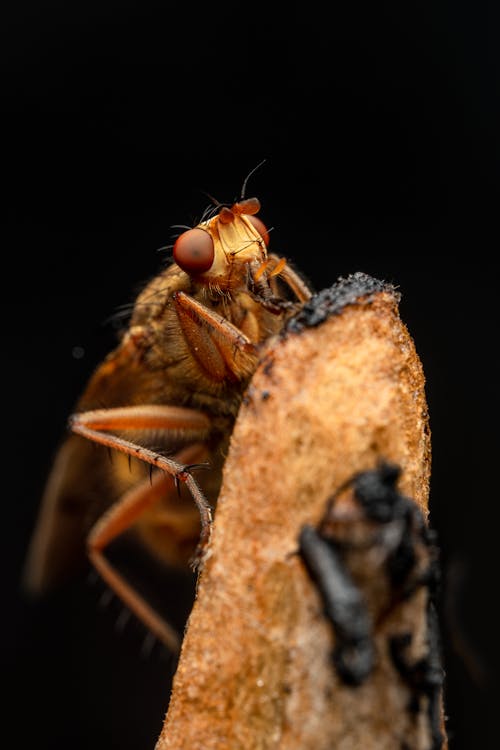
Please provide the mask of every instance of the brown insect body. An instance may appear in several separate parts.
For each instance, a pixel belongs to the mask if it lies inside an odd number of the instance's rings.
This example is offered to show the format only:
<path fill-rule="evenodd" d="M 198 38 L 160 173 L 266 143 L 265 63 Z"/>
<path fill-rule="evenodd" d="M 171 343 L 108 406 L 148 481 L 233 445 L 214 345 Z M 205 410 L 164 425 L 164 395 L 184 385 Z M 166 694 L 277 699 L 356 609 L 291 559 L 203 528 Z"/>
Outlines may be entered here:
<path fill-rule="evenodd" d="M 133 526 L 149 549 L 167 563 L 186 565 L 200 539 L 200 512 L 201 516 L 201 552 L 207 543 L 210 523 L 209 505 L 215 505 L 220 487 L 223 462 L 233 424 L 246 386 L 257 364 L 259 345 L 281 329 L 287 319 L 311 294 L 304 282 L 280 259 L 266 252 L 267 229 L 255 216 L 261 204 L 255 199 L 248 199 L 220 209 L 216 215 L 180 235 L 174 246 L 174 262 L 152 280 L 137 298 L 129 326 L 116 349 L 97 367 L 69 422 L 73 432 L 62 445 L 49 478 L 28 559 L 27 582 L 31 589 L 42 590 L 69 573 L 82 557 L 86 544 L 92 561 L 110 586 L 161 639 L 173 646 L 174 639 L 167 627 L 102 555 L 108 543 Z M 210 471 L 196 472 L 195 463 L 208 462 Z M 98 442 L 112 450 L 112 462 L 103 448 L 95 448 Z M 287 299 L 286 289 L 291 290 L 297 301 Z"/>

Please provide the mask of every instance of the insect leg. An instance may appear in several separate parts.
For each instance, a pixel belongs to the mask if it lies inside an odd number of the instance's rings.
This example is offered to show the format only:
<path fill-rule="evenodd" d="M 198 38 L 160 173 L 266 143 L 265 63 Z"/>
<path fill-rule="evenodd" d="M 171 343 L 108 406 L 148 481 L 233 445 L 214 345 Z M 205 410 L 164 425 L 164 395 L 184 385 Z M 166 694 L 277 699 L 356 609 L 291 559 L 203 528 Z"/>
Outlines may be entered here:
<path fill-rule="evenodd" d="M 166 492 L 172 489 L 172 479 L 156 472 L 151 481 L 146 479 L 123 495 L 97 522 L 92 529 L 87 540 L 87 549 L 90 560 L 101 576 L 123 602 L 143 623 L 147 628 L 173 652 L 178 652 L 180 645 L 180 638 L 176 631 L 164 620 L 128 582 L 104 556 L 103 551 L 108 544 L 131 526 L 143 512 L 165 497 Z"/>
<path fill-rule="evenodd" d="M 143 405 L 98 409 L 77 413 L 71 417 L 71 425 L 74 430 L 75 425 L 84 424 L 95 430 L 160 430 L 169 431 L 176 430 L 192 434 L 198 437 L 205 437 L 210 430 L 211 423 L 209 418 L 201 412 L 194 409 L 154 404 L 143 404 Z"/>
<path fill-rule="evenodd" d="M 157 523 L 167 523 L 170 528 L 174 528 L 178 540 L 192 538 L 194 533 L 198 533 L 198 522 L 195 530 L 193 526 L 193 517 L 179 514 L 175 507 L 175 501 L 170 509 L 169 499 L 177 494 L 171 477 L 157 471 L 152 477 L 144 480 L 124 494 L 94 525 L 87 538 L 87 552 L 92 563 L 101 576 L 123 602 L 144 624 L 155 636 L 174 652 L 178 651 L 180 644 L 179 635 L 147 602 L 127 581 L 105 557 L 103 553 L 106 547 L 121 534 L 128 529 L 145 513 L 162 501 L 162 507 L 158 508 Z M 200 457 L 200 446 L 193 445 L 186 448 L 176 456 L 179 462 L 195 460 Z"/>
<path fill-rule="evenodd" d="M 302 278 L 287 264 L 282 266 L 277 274 L 288 286 L 293 292 L 301 303 L 310 299 L 312 295 L 312 292 Z M 271 276 L 273 272 L 273 268 L 274 266 L 277 270 L 280 265 L 282 259 L 273 254 L 269 254 L 269 264 L 268 269 L 271 269 L 270 274 Z"/>
<path fill-rule="evenodd" d="M 74 414 L 70 419 L 70 427 L 72 431 L 92 441 L 140 459 L 173 476 L 176 480 L 186 484 L 200 512 L 201 528 L 199 551 L 203 550 L 208 543 L 211 529 L 211 509 L 200 487 L 186 466 L 173 458 L 166 457 L 155 451 L 141 446 L 134 442 L 104 431 L 109 430 L 159 429 L 187 432 L 191 436 L 206 437 L 210 423 L 207 416 L 194 410 L 168 406 L 154 405 L 141 405 L 143 406 L 122 407 L 111 409 L 102 409 Z"/>
<path fill-rule="evenodd" d="M 255 346 L 242 331 L 221 315 L 211 310 L 183 292 L 176 292 L 172 296 L 181 327 L 192 354 L 207 377 L 216 382 L 228 380 L 237 381 L 251 374 L 255 366 L 257 354 Z"/>

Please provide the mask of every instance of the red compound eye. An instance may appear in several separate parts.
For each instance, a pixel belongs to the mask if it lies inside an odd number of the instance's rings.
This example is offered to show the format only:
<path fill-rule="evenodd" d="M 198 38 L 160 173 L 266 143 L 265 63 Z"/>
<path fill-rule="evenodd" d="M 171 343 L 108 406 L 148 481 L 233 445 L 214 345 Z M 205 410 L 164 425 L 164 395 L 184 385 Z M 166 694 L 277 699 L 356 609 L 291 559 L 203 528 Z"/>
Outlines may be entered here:
<path fill-rule="evenodd" d="M 173 252 L 174 260 L 181 269 L 190 274 L 200 274 L 210 269 L 214 260 L 214 245 L 211 236 L 204 230 L 198 228 L 194 228 L 185 232 L 178 237 L 174 245 Z"/>
<path fill-rule="evenodd" d="M 264 223 L 257 216 L 245 214 L 246 217 L 261 236 L 267 248 L 269 244 L 269 234 L 267 229 Z"/>

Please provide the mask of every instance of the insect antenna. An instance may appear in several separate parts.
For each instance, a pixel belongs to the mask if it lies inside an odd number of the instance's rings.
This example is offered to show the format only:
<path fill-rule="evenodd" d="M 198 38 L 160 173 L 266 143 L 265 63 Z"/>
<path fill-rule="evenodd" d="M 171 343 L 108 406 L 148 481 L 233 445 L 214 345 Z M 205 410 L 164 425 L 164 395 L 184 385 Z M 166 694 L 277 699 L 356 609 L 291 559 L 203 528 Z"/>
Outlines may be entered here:
<path fill-rule="evenodd" d="M 244 180 L 241 190 L 240 196 L 240 200 L 243 200 L 245 197 L 246 190 L 249 179 L 268 159 L 263 159 L 248 173 Z"/>

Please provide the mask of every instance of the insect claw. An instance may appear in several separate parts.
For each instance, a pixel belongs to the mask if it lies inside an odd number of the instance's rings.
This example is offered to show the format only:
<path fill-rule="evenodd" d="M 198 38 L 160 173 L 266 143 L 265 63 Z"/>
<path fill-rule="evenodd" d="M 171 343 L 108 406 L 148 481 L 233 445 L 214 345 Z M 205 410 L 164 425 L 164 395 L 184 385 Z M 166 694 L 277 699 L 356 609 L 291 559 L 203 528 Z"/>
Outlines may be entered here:
<path fill-rule="evenodd" d="M 200 568 L 203 561 L 203 555 L 201 550 L 197 549 L 189 561 L 189 567 L 194 573 Z"/>
<path fill-rule="evenodd" d="M 199 543 L 195 551 L 189 561 L 189 566 L 191 570 L 195 572 L 200 571 L 204 564 L 212 554 L 208 544 L 209 538 L 203 542 Z"/>

